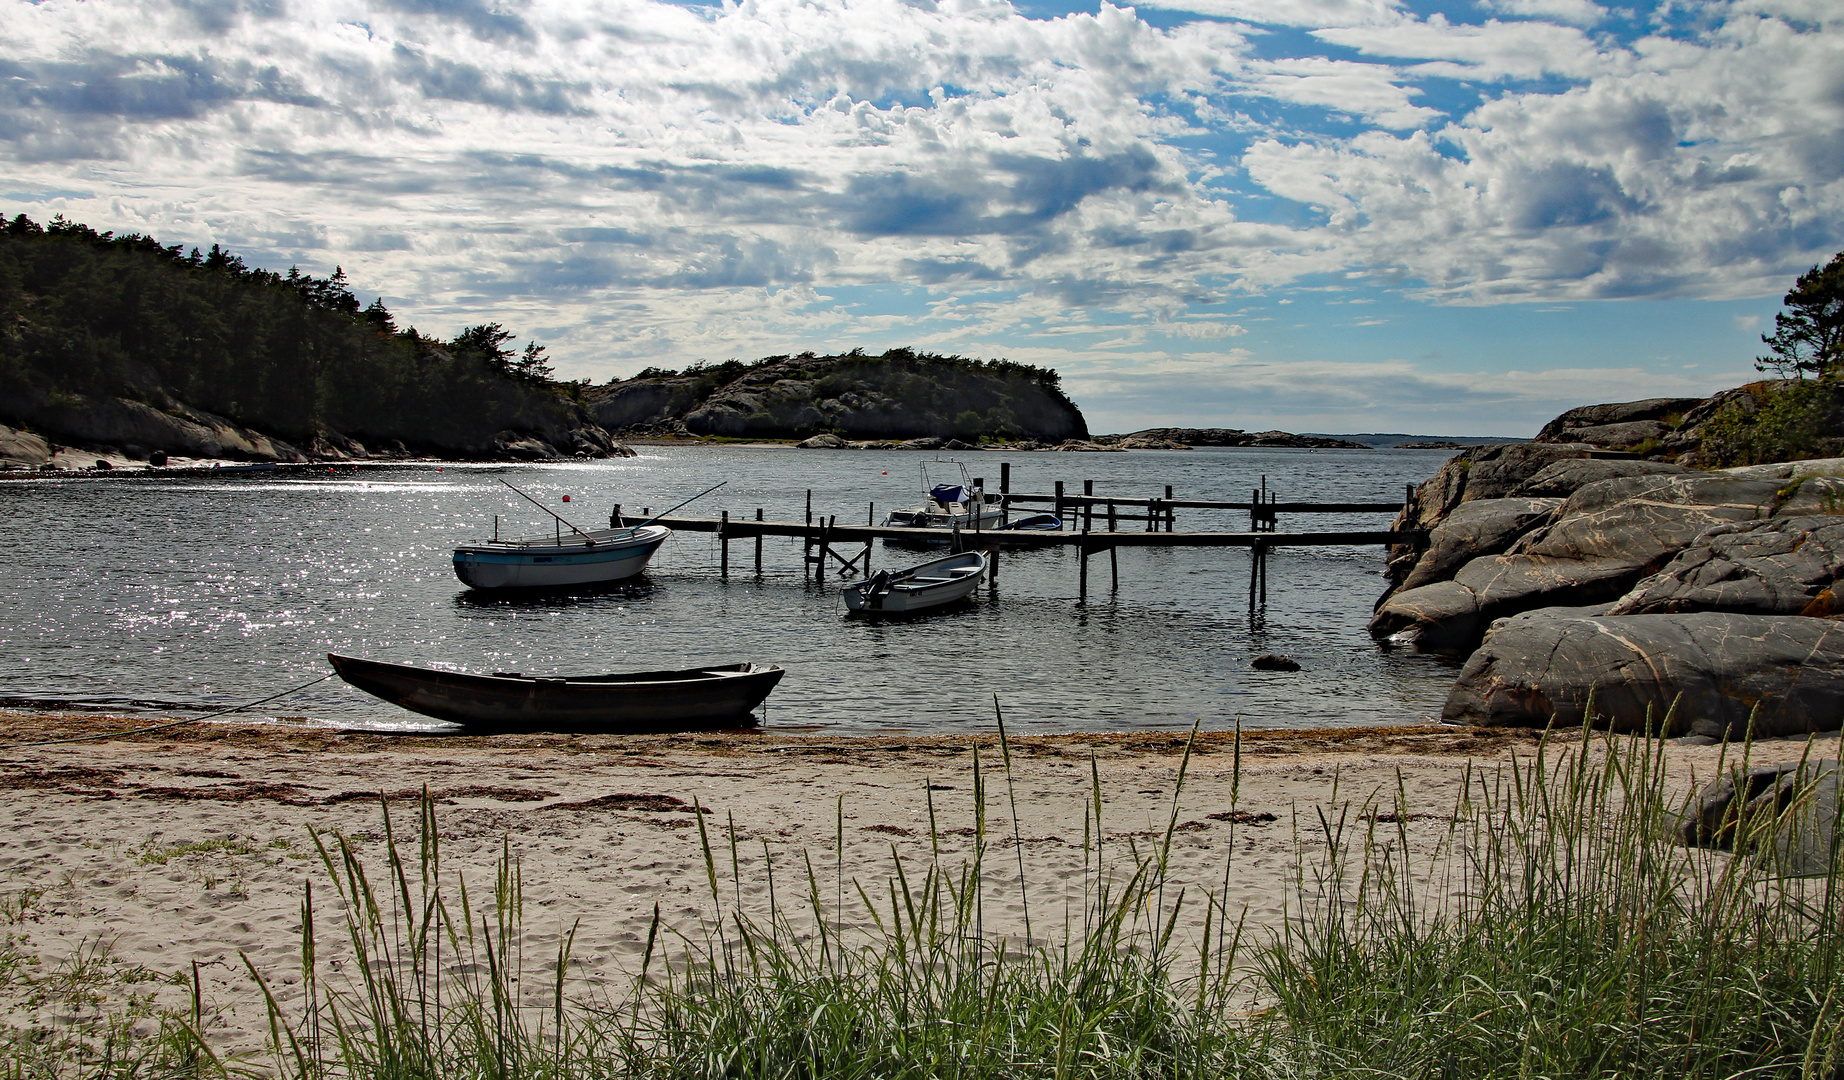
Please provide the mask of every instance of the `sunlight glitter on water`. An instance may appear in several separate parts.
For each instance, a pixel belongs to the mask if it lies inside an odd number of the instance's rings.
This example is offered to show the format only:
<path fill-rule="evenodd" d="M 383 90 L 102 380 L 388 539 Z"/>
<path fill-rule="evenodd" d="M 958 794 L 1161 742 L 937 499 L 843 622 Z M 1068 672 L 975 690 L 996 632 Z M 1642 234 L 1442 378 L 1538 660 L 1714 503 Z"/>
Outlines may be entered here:
<path fill-rule="evenodd" d="M 749 660 L 786 665 L 790 673 L 770 700 L 767 723 L 842 732 L 990 727 L 994 691 L 1020 731 L 1210 726 L 1292 727 L 1424 721 L 1437 711 L 1453 671 L 1436 660 L 1381 649 L 1363 629 L 1383 582 L 1378 548 L 1288 548 L 1270 556 L 1269 607 L 1247 611 L 1248 552 L 1238 549 L 1121 549 L 1119 592 L 1109 593 L 1106 555 L 1091 561 L 1089 603 L 1076 603 L 1077 556 L 1061 549 L 1004 554 L 998 588 L 964 609 L 900 624 L 843 619 L 836 575 L 821 589 L 803 574 L 797 540 L 768 539 L 758 578 L 752 541 L 732 542 L 729 579 L 720 578 L 717 538 L 707 534 L 675 534 L 636 581 L 586 594 L 516 598 L 469 592 L 451 574 L 450 548 L 491 536 L 497 514 L 504 534 L 551 532 L 541 513 L 498 483 L 503 477 L 585 528 L 605 524 L 611 505 L 659 510 L 721 479 L 728 485 L 686 512 L 799 520 L 810 488 L 816 512 L 858 522 L 916 502 L 918 453 L 692 447 L 648 450 L 634 460 L 530 465 L 406 465 L 343 479 L 33 480 L 0 485 L 10 527 L 0 544 L 16 583 L 0 600 L 0 645 L 14 661 L 0 675 L 0 700 L 39 703 L 212 709 L 249 700 L 326 673 L 326 651 L 478 671 L 579 674 Z M 1091 479 L 1099 496 L 1146 497 L 1173 485 L 1179 498 L 1244 500 L 1264 475 L 1283 499 L 1389 501 L 1439 467 L 1443 452 L 1226 450 L 1095 455 L 970 453 L 963 460 L 995 488 L 999 460 L 1011 461 L 1013 491 L 1047 491 L 1061 478 L 1073 494 Z M 265 708 L 342 724 L 426 722 L 332 681 Z M 1385 515 L 1283 518 L 1281 529 L 1384 528 Z M 1180 529 L 1245 529 L 1246 514 L 1181 510 Z M 1250 658 L 1281 651 L 1302 662 L 1299 674 L 1250 671 Z M 905 566 L 928 556 L 877 548 L 876 567 Z"/>

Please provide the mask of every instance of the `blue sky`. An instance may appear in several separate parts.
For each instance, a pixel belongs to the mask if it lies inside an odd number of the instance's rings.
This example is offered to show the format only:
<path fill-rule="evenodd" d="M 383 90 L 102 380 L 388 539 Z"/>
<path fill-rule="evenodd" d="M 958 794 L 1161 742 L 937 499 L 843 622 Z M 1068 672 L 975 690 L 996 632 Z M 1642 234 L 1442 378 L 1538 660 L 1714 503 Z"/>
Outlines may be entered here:
<path fill-rule="evenodd" d="M 624 0 L 8 0 L 0 10 L 0 210 L 237 249 L 258 265 L 346 271 L 358 290 L 430 333 L 496 320 L 550 347 L 561 375 L 602 380 L 653 365 L 899 345 L 1053 365 L 1098 432 L 1163 424 L 1522 435 L 1573 404 L 1708 392 L 1744 381 L 1792 276 L 1844 248 L 1844 7 L 1833 0 L 1681 0 L 1622 7 L 1588 0 L 1164 0 L 1134 8 L 977 0 L 761 0 L 713 5 Z"/>

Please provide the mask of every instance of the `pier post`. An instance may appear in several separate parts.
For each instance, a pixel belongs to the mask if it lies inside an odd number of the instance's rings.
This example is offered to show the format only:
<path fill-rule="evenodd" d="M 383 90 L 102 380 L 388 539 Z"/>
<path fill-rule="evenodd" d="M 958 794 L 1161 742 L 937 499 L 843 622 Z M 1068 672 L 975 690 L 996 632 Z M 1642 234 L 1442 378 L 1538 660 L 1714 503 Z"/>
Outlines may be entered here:
<path fill-rule="evenodd" d="M 1055 502 L 1054 512 L 1060 521 L 1062 517 L 1064 494 L 1064 481 L 1055 481 Z"/>
<path fill-rule="evenodd" d="M 829 531 L 826 519 L 822 518 L 819 524 L 818 535 L 818 559 L 816 565 L 816 584 L 823 588 L 824 584 L 828 558 L 830 558 Z"/>
<path fill-rule="evenodd" d="M 1261 559 L 1265 545 L 1261 540 L 1257 540 L 1248 547 L 1248 610 L 1253 613 L 1256 608 L 1256 588 L 1261 580 Z"/>
<path fill-rule="evenodd" d="M 610 522 L 610 528 L 622 528 L 621 509 L 621 504 L 615 503 L 611 511 Z"/>
<path fill-rule="evenodd" d="M 1087 595 L 1088 575 L 1088 530 L 1086 526 L 1082 529 L 1080 541 L 1077 546 L 1079 561 L 1079 603 L 1085 603 Z"/>
<path fill-rule="evenodd" d="M 991 544 L 986 549 L 989 570 L 988 574 L 989 594 L 996 594 L 999 569 L 999 560 L 1000 544 Z"/>
<path fill-rule="evenodd" d="M 1170 505 L 1174 497 L 1173 485 L 1165 485 L 1165 494 L 1164 498 L 1167 505 L 1164 510 L 1165 532 L 1172 532 L 1174 527 L 1175 511 Z"/>
<path fill-rule="evenodd" d="M 762 572 L 763 536 L 759 530 L 755 538 L 755 572 L 759 576 Z M 755 514 L 755 519 L 758 523 L 764 520 L 763 509 L 757 508 Z"/>
<path fill-rule="evenodd" d="M 1118 592 L 1119 583 L 1118 566 L 1118 546 L 1110 544 L 1109 548 L 1111 579 L 1111 591 Z"/>
<path fill-rule="evenodd" d="M 805 522 L 806 528 L 803 532 L 803 567 L 809 567 L 812 563 L 812 550 L 814 539 L 812 528 L 813 523 L 812 506 L 812 490 L 807 488 L 806 499 Z"/>
<path fill-rule="evenodd" d="M 1250 519 L 1249 532 L 1260 532 L 1260 509 L 1262 501 L 1261 491 L 1257 489 L 1252 489 L 1250 508 Z"/>
<path fill-rule="evenodd" d="M 729 538 L 728 533 L 729 513 L 727 509 L 722 511 L 718 532 L 720 543 L 720 577 L 727 578 L 729 559 Z"/>
<path fill-rule="evenodd" d="M 1081 510 L 1084 521 L 1084 532 L 1091 531 L 1093 519 L 1093 504 L 1085 501 Z M 1085 480 L 1083 493 L 1085 500 L 1093 497 L 1093 480 Z"/>
<path fill-rule="evenodd" d="M 1117 508 L 1115 503 L 1111 501 L 1107 504 L 1107 523 L 1109 532 L 1113 532 L 1118 531 L 1117 526 Z"/>
<path fill-rule="evenodd" d="M 1260 606 L 1265 610 L 1267 599 L 1268 569 L 1268 550 L 1265 543 L 1261 550 L 1259 561 L 1260 582 L 1259 591 Z"/>
<path fill-rule="evenodd" d="M 1007 461 L 1000 464 L 1000 492 L 1002 496 L 1009 494 L 1010 480 L 1010 465 Z"/>

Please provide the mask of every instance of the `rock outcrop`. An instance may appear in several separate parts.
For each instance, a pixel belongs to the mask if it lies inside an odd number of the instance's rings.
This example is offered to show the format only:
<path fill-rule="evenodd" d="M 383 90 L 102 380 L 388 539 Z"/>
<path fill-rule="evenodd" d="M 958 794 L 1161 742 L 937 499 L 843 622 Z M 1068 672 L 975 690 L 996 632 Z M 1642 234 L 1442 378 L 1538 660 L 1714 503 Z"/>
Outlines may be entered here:
<path fill-rule="evenodd" d="M 1761 736 L 1838 729 L 1844 722 L 1844 605 L 1838 598 L 1844 567 L 1844 458 L 1784 461 L 1705 472 L 1688 466 L 1718 438 L 1733 438 L 1739 400 L 1772 402 L 1773 384 L 1757 384 L 1701 402 L 1663 399 L 1571 410 L 1546 427 L 1538 443 L 1469 448 L 1414 491 L 1397 527 L 1429 529 L 1425 546 L 1392 550 L 1388 588 L 1370 624 L 1379 637 L 1469 656 L 1442 715 L 1453 722 L 1541 726 L 1580 723 L 1591 699 L 1598 722 L 1630 729 L 1661 723 L 1675 701 L 1677 730 L 1737 737 L 1752 713 Z M 1676 461 L 1650 460 L 1608 448 L 1657 449 L 1699 447 Z M 1828 395 L 1829 388 L 1794 387 L 1787 393 Z"/>
<path fill-rule="evenodd" d="M 1060 390 L 1055 372 L 1002 361 L 986 362 L 894 350 L 877 357 L 862 355 L 772 357 L 747 365 L 735 362 L 677 372 L 650 372 L 590 390 L 590 405 L 600 426 L 632 435 L 678 435 L 773 439 L 804 439 L 827 433 L 852 441 L 899 441 L 919 438 L 960 439 L 972 444 L 985 437 L 1052 442 L 1088 437 L 1081 411 Z"/>
<path fill-rule="evenodd" d="M 1585 406 L 1569 410 L 1547 424 L 1536 437 L 1536 441 L 1551 443 L 1584 443 L 1609 449 L 1630 450 L 1650 443 L 1654 445 L 1678 428 L 1687 413 L 1704 404 L 1705 398 L 1653 398 L 1638 401 Z"/>
<path fill-rule="evenodd" d="M 1639 476 L 1597 481 L 1580 488 L 1555 510 L 1551 522 L 1522 536 L 1502 554 L 1481 555 L 1462 564 L 1450 579 L 1394 593 L 1379 606 L 1370 626 L 1374 635 L 1416 641 L 1426 647 L 1463 648 L 1478 640 L 1492 620 L 1539 608 L 1613 602 L 1712 527 L 1764 517 L 1771 513 L 1779 488 L 1776 483 L 1721 475 L 1694 474 L 1679 476 Z"/>
<path fill-rule="evenodd" d="M 37 400 L 12 402 L 8 413 L 28 416 L 32 424 L 63 444 L 143 458 L 155 453 L 186 457 L 261 462 L 337 461 L 406 457 L 413 452 L 396 439 L 370 448 L 350 436 L 319 426 L 296 444 L 168 397 L 156 404 L 122 397 L 86 397 L 69 393 Z M 578 457 L 632 456 L 633 451 L 593 423 L 541 421 L 534 429 L 491 431 L 420 448 L 420 453 L 500 460 L 545 460 Z"/>
<path fill-rule="evenodd" d="M 1717 612 L 1825 617 L 1844 613 L 1844 600 L 1836 595 L 1840 576 L 1844 574 L 1844 516 L 1821 515 L 1784 517 L 1719 526 L 1705 532 L 1677 554 L 1662 571 L 1640 582 L 1609 609 L 1611 615 Z"/>
<path fill-rule="evenodd" d="M 1466 663 L 1442 711 L 1443 721 L 1488 726 L 1581 725 L 1591 700 L 1596 723 L 1618 730 L 1663 730 L 1668 715 L 1671 733 L 1689 732 L 1714 738 L 1742 738 L 1752 721 L 1755 736 L 1772 737 L 1838 729 L 1844 710 L 1844 624 L 1825 619 L 1716 613 L 1583 617 L 1537 612 L 1501 622 Z"/>
<path fill-rule="evenodd" d="M 51 459 L 51 447 L 42 436 L 0 425 L 0 464 L 12 466 L 39 466 Z"/>

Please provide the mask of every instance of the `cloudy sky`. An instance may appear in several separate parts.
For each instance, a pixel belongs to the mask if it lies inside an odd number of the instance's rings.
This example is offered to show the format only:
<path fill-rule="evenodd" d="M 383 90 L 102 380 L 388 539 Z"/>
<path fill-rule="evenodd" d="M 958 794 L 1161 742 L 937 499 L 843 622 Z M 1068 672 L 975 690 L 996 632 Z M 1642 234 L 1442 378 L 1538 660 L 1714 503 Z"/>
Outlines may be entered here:
<path fill-rule="evenodd" d="M 1745 381 L 1790 278 L 1844 247 L 1844 5 L 1834 0 L 1677 0 L 1627 7 L 1581 0 L 1163 0 L 1137 7 L 1069 6 L 1031 0 L 763 0 L 717 4 L 606 0 L 0 0 L 0 211 L 149 233 L 168 243 L 226 244 L 267 268 L 344 269 L 363 298 L 379 293 L 400 319 L 439 335 L 494 320 L 549 346 L 562 375 L 602 380 L 653 365 L 899 345 L 1054 365 L 1098 432 L 1169 423 L 1327 431 L 1526 434 L 1570 404 L 1712 390 Z"/>

